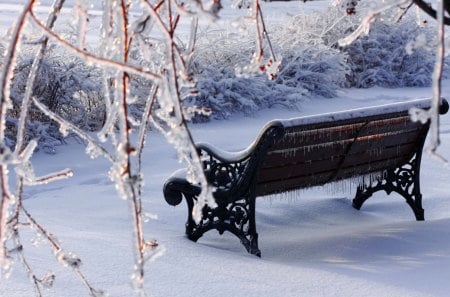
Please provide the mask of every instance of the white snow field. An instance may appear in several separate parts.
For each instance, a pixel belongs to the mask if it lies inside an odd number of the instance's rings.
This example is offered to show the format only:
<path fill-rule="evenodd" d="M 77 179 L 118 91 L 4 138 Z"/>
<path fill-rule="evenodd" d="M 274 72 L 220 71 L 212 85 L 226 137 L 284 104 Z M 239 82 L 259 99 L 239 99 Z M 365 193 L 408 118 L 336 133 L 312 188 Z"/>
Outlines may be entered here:
<path fill-rule="evenodd" d="M 167 249 L 163 256 L 147 265 L 145 286 L 154 297 L 233 296 L 237 297 L 364 296 L 450 296 L 450 168 L 425 154 L 422 161 L 421 184 L 426 221 L 416 222 L 410 208 L 399 195 L 378 193 L 368 200 L 360 211 L 353 209 L 350 203 L 356 189 L 347 189 L 349 184 L 321 187 L 276 197 L 258 199 L 256 209 L 257 228 L 262 258 L 258 258 L 247 253 L 236 237 L 211 231 L 196 243 L 190 241 L 183 235 L 187 211 L 184 202 L 175 208 L 168 205 L 163 198 L 162 187 L 165 180 L 172 172 L 184 166 L 177 161 L 175 152 L 159 133 L 150 132 L 144 154 L 145 184 L 143 191 L 144 206 L 147 211 L 158 215 L 158 220 L 151 220 L 145 225 L 146 239 L 154 238 Z M 85 153 L 83 145 L 69 139 L 69 145 L 60 148 L 56 155 L 37 153 L 33 159 L 38 176 L 68 167 L 73 169 L 75 175 L 67 180 L 25 189 L 25 207 L 60 240 L 66 251 L 73 251 L 83 260 L 82 270 L 95 288 L 106 290 L 110 296 L 126 297 L 134 295 L 130 280 L 132 272 L 131 228 L 127 202 L 120 199 L 107 175 L 109 163 L 102 159 L 91 160 Z M 209 142 L 223 149 L 234 151 L 242 149 L 249 145 L 263 125 L 269 120 L 295 117 L 421 98 L 431 96 L 431 88 L 386 89 L 376 88 L 342 90 L 338 98 L 313 100 L 304 104 L 300 111 L 280 109 L 265 110 L 252 117 L 235 116 L 229 120 L 192 125 L 195 140 Z M 54 287 L 44 292 L 44 296 L 65 297 L 88 296 L 88 292 L 70 269 L 62 266 L 54 260 L 53 254 L 45 241 L 36 247 L 30 243 L 36 236 L 31 231 L 25 235 L 25 254 L 38 274 L 43 275 L 50 271 L 56 272 Z M 32 297 L 34 288 L 17 262 L 10 277 L 0 280 L 0 297 Z M 264 3 L 268 14 L 292 13 L 307 6 L 301 2 Z M 450 114 L 441 117 L 442 141 L 439 152 L 450 161 Z M 11 24 L 16 8 L 22 1 L 2 0 L 0 6 L 2 30 Z M 450 80 L 443 82 L 444 96 L 450 99 Z M 313 1 L 309 5 L 324 5 L 326 1 Z"/>

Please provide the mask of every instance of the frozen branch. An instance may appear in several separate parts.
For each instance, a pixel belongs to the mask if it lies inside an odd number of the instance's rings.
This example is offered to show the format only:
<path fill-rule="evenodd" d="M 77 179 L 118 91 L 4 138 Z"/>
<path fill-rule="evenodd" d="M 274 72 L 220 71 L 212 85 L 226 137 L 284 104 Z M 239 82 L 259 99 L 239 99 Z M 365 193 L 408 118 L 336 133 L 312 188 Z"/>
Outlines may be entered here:
<path fill-rule="evenodd" d="M 29 73 L 21 106 L 21 111 L 19 120 L 17 136 L 16 138 L 17 140 L 14 153 L 19 154 L 21 149 L 22 149 L 24 137 L 25 126 L 29 108 L 30 101 L 33 91 L 34 86 L 39 68 L 43 59 L 48 43 L 48 39 L 44 36 L 41 42 L 34 60 Z M 52 8 L 52 12 L 48 18 L 46 28 L 52 29 L 56 21 L 58 15 L 65 1 L 66 0 L 56 0 Z"/>
<path fill-rule="evenodd" d="M 394 0 L 387 4 L 381 6 L 371 11 L 364 17 L 359 26 L 355 29 L 353 33 L 342 39 L 338 41 L 339 46 L 346 46 L 350 44 L 354 41 L 361 36 L 369 33 L 371 23 L 375 20 L 377 16 L 386 11 L 400 5 L 408 4 L 412 0 Z"/>

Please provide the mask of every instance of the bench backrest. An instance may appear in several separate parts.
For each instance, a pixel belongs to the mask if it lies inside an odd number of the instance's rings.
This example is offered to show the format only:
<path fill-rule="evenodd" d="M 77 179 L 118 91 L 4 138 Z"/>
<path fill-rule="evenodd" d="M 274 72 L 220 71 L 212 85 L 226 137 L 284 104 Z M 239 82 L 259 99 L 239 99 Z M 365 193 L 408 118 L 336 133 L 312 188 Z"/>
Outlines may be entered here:
<path fill-rule="evenodd" d="M 429 108 L 431 100 L 419 100 L 401 104 L 394 104 L 373 108 L 354 110 L 342 113 L 336 113 L 312 117 L 285 121 L 273 121 L 273 126 L 281 123 L 284 128 L 284 135 L 279 139 L 271 142 L 261 160 L 258 170 L 256 184 L 256 195 L 259 196 L 319 185 L 339 180 L 386 170 L 398 167 L 408 162 L 418 150 L 421 150 L 429 127 L 429 123 L 423 124 L 411 121 L 409 111 L 412 107 Z"/>

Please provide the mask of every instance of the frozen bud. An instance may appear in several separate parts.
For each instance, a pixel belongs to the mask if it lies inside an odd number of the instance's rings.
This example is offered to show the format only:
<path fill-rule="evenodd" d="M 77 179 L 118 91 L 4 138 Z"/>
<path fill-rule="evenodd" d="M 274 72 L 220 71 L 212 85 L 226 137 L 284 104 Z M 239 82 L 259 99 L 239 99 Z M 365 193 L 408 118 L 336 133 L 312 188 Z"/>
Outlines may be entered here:
<path fill-rule="evenodd" d="M 95 159 L 102 155 L 102 152 L 100 148 L 93 142 L 89 142 L 86 148 L 86 153 L 88 154 L 91 159 Z"/>
<path fill-rule="evenodd" d="M 74 254 L 70 252 L 66 254 L 62 251 L 58 251 L 56 255 L 57 259 L 65 265 L 66 265 L 72 268 L 77 269 L 81 266 L 81 259 L 77 256 Z"/>
<path fill-rule="evenodd" d="M 234 0 L 231 7 L 241 9 L 246 9 L 250 8 L 251 4 L 251 0 Z"/>
<path fill-rule="evenodd" d="M 146 241 L 144 244 L 144 249 L 153 249 L 157 247 L 159 245 L 156 240 L 148 240 L 150 241 Z"/>
<path fill-rule="evenodd" d="M 211 7 L 210 5 L 209 11 L 215 15 L 219 14 L 217 13 L 224 7 L 221 4 L 221 0 L 212 0 Z"/>
<path fill-rule="evenodd" d="M 51 288 L 53 286 L 55 278 L 55 274 L 49 272 L 41 279 L 39 281 L 45 289 L 46 288 Z"/>
<path fill-rule="evenodd" d="M 356 7 L 358 3 L 361 0 L 338 0 L 334 2 L 334 5 L 338 5 L 345 10 L 348 15 L 352 15 L 356 13 Z"/>

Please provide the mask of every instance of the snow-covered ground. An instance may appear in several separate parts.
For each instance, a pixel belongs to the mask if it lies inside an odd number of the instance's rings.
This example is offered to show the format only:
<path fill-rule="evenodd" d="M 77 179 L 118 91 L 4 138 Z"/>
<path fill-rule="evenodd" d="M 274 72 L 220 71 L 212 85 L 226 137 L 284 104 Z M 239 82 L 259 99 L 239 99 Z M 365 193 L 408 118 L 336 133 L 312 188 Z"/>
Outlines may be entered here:
<path fill-rule="evenodd" d="M 145 210 L 158 215 L 158 219 L 146 223 L 146 239 L 154 238 L 167 249 L 164 255 L 147 266 L 146 287 L 154 297 L 173 296 L 182 297 L 205 296 L 217 297 L 232 296 L 264 297 L 275 296 L 448 296 L 450 291 L 450 168 L 425 155 L 422 164 L 421 182 L 426 221 L 417 223 L 409 207 L 399 195 L 378 193 L 358 211 L 350 206 L 355 190 L 341 194 L 331 187 L 318 188 L 283 197 L 257 199 L 256 216 L 262 259 L 247 254 L 237 238 L 226 233 L 221 237 L 214 230 L 195 243 L 184 237 L 184 225 L 187 212 L 184 203 L 174 208 L 165 203 L 161 187 L 168 176 L 183 165 L 178 163 L 175 152 L 158 133 L 150 132 L 144 159 L 145 184 L 143 197 Z M 130 280 L 132 271 L 131 230 L 126 201 L 119 199 L 107 175 L 109 163 L 101 159 L 91 160 L 84 152 L 84 146 L 74 141 L 62 148 L 53 156 L 37 152 L 34 158 L 37 174 L 44 174 L 68 167 L 73 168 L 74 176 L 67 180 L 25 189 L 25 207 L 60 240 L 66 250 L 75 252 L 83 261 L 82 270 L 95 287 L 107 290 L 110 296 L 126 297 L 133 296 Z M 264 123 L 275 118 L 287 118 L 431 96 L 430 88 L 411 88 L 393 89 L 373 88 L 366 90 L 343 90 L 338 98 L 313 100 L 304 104 L 300 111 L 277 109 L 263 111 L 251 119 L 237 116 L 227 121 L 214 121 L 210 123 L 191 126 L 196 141 L 206 141 L 228 150 L 242 149 L 250 143 Z M 55 272 L 57 276 L 53 289 L 44 292 L 45 296 L 66 297 L 89 296 L 71 270 L 56 263 L 45 241 L 36 247 L 30 244 L 35 235 L 29 232 L 25 252 L 36 272 L 44 274 L 50 270 Z M 34 289 L 17 262 L 11 276 L 0 281 L 0 297 L 31 297 Z M 450 160 L 450 114 L 441 118 L 442 136 L 441 153 Z M 300 6 L 302 2 L 268 3 L 279 13 L 286 11 L 284 5 Z M 444 95 L 450 98 L 450 80 L 443 81 Z M 0 3 L 1 15 L 5 11 Z"/>

